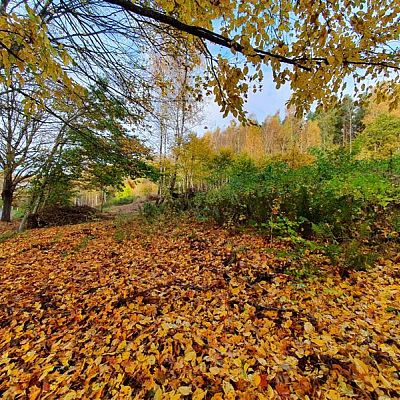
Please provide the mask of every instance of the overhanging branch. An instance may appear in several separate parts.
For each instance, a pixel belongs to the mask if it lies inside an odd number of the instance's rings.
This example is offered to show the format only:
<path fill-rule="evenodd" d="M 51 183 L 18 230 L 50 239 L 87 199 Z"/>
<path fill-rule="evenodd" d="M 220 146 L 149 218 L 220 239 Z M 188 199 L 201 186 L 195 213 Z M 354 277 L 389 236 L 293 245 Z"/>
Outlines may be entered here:
<path fill-rule="evenodd" d="M 200 27 L 184 23 L 175 18 L 148 7 L 138 5 L 128 0 L 105 0 L 106 3 L 112 4 L 120 7 L 126 11 L 148 18 L 170 26 L 178 30 L 227 48 L 232 49 L 240 53 L 245 54 L 247 50 L 240 43 L 210 30 Z M 258 55 L 261 59 L 270 58 L 276 59 L 280 62 L 296 66 L 307 71 L 311 71 L 311 68 L 307 67 L 295 60 L 257 48 L 252 48 L 254 55 Z"/>
<path fill-rule="evenodd" d="M 104 0 L 106 3 L 121 7 L 124 10 L 132 13 L 172 27 L 178 30 L 208 41 L 213 43 L 246 55 L 246 50 L 244 46 L 232 39 L 212 31 L 198 26 L 186 24 L 171 16 L 156 10 L 152 8 L 136 4 L 130 0 Z M 292 65 L 309 72 L 313 70 L 309 63 L 314 62 L 318 67 L 322 64 L 329 64 L 328 59 L 323 57 L 315 58 L 301 57 L 291 58 L 261 49 L 253 47 L 254 55 L 258 56 L 262 59 L 268 58 L 277 60 L 282 63 Z M 391 63 L 386 61 L 362 60 L 355 61 L 347 59 L 342 63 L 345 65 L 379 66 L 390 69 L 399 70 L 397 63 Z"/>

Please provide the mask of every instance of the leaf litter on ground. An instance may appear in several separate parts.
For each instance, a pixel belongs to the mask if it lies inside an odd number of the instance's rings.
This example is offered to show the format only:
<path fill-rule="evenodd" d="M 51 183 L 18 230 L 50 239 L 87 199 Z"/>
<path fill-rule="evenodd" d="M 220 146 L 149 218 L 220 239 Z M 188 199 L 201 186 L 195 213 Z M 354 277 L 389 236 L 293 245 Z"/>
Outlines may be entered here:
<path fill-rule="evenodd" d="M 400 398 L 400 257 L 382 258 L 367 272 L 351 272 L 349 278 L 343 279 L 320 253 L 305 255 L 325 273 L 320 277 L 299 282 L 283 268 L 289 260 L 276 255 L 285 251 L 285 243 L 273 241 L 251 232 L 234 233 L 216 226 L 191 221 L 148 225 L 135 219 L 119 222 L 106 221 L 70 226 L 39 229 L 11 237 L 0 245 L 0 396 L 5 399 L 204 399 L 389 399 Z"/>

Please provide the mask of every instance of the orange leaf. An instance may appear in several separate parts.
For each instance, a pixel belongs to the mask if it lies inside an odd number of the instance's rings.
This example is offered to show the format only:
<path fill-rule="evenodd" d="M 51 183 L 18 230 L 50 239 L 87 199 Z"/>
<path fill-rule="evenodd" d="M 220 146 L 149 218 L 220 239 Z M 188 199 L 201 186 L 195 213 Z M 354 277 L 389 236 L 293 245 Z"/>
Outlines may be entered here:
<path fill-rule="evenodd" d="M 38 399 L 39 396 L 42 390 L 35 385 L 29 389 L 29 394 L 28 399 L 30 400 L 34 400 Z"/>
<path fill-rule="evenodd" d="M 289 398 L 290 394 L 290 390 L 288 386 L 287 385 L 282 383 L 278 383 L 275 388 L 278 393 L 282 399 L 286 399 Z"/>
<path fill-rule="evenodd" d="M 267 374 L 260 374 L 260 378 L 261 378 L 259 385 L 262 389 L 266 389 L 267 388 L 269 383 L 268 376 Z"/>

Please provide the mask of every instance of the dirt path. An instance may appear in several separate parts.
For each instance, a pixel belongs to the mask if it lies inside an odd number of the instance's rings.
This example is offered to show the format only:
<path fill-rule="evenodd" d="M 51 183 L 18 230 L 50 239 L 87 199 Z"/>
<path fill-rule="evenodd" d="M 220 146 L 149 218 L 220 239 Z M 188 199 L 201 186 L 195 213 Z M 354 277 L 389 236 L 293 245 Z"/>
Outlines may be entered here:
<path fill-rule="evenodd" d="M 112 206 L 105 211 L 104 214 L 112 216 L 124 214 L 129 214 L 139 212 L 143 205 L 150 202 L 155 202 L 145 199 L 140 199 L 132 203 L 124 205 L 118 205 Z"/>

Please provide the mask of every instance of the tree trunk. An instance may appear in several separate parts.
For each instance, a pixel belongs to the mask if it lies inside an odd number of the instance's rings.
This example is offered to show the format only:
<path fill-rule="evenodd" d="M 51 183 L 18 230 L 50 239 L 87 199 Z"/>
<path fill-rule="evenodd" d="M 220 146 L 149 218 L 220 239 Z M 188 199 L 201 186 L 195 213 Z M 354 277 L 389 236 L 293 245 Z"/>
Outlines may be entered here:
<path fill-rule="evenodd" d="M 171 176 L 171 178 L 169 190 L 171 194 L 175 191 L 175 187 L 177 178 L 177 167 L 175 164 L 174 169 L 174 171 Z"/>
<path fill-rule="evenodd" d="M 12 200 L 13 202 L 14 190 L 12 181 L 12 177 L 8 174 L 6 173 L 4 177 L 3 183 L 3 187 L 1 195 L 3 202 L 2 210 L 1 221 L 10 222 L 11 220 Z"/>
<path fill-rule="evenodd" d="M 24 215 L 20 223 L 18 231 L 20 232 L 24 232 L 26 230 L 28 221 L 29 213 L 29 211 L 25 211 Z"/>
<path fill-rule="evenodd" d="M 27 229 L 28 221 L 29 216 L 37 213 L 38 212 L 40 203 L 41 195 L 36 193 L 36 197 L 34 193 L 30 200 L 26 209 L 23 217 L 20 223 L 18 231 L 21 232 L 25 231 Z"/>

